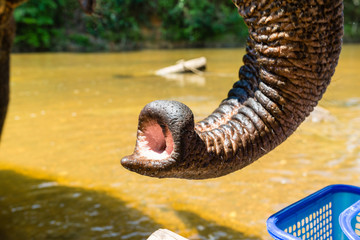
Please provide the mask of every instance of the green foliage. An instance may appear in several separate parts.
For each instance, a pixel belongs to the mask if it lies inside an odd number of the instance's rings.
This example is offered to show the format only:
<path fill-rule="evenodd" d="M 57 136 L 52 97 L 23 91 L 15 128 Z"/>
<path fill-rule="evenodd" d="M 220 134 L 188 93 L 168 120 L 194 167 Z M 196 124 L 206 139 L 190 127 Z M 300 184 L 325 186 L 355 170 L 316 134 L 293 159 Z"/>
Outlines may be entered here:
<path fill-rule="evenodd" d="M 138 48 L 151 41 L 157 44 L 167 42 L 166 46 L 189 46 L 193 47 L 216 46 L 232 46 L 243 45 L 247 36 L 247 28 L 230 0 L 221 1 L 217 0 L 154 0 L 150 1 L 142 0 L 97 0 L 98 7 L 94 16 L 88 16 L 82 12 L 76 0 L 30 0 L 15 10 L 14 16 L 17 23 L 17 35 L 15 41 L 15 51 L 85 51 L 124 50 Z M 345 41 L 360 41 L 360 0 L 344 0 L 345 30 Z"/>
<path fill-rule="evenodd" d="M 220 40 L 218 39 L 230 33 L 234 36 L 241 37 L 242 38 L 237 40 L 243 40 L 246 35 L 247 37 L 247 29 L 241 18 L 239 16 L 231 1 L 224 1 L 220 2 L 205 0 L 158 0 L 156 8 L 157 15 L 162 19 L 161 31 L 162 33 L 163 39 L 176 42 L 186 42 L 196 46 L 201 46 L 206 42 Z"/>
<path fill-rule="evenodd" d="M 345 17 L 344 22 L 345 22 L 344 33 L 345 33 L 344 40 L 350 42 L 359 42 L 360 40 L 360 0 L 345 0 L 344 3 L 344 13 Z"/>
<path fill-rule="evenodd" d="M 18 30 L 16 39 L 15 43 L 25 49 L 28 48 L 34 48 L 35 50 L 39 50 L 49 48 L 51 43 L 51 35 L 56 34 L 57 30 L 53 28 L 54 26 L 54 21 L 57 10 L 58 3 L 54 1 L 41 1 L 40 0 L 41 4 L 36 4 L 36 2 L 29 2 L 19 7 L 16 12 L 15 10 L 14 17 L 17 23 Z"/>
<path fill-rule="evenodd" d="M 123 0 L 105 0 L 97 2 L 100 7 L 100 16 L 96 17 L 97 18 L 87 16 L 85 19 L 87 32 L 92 35 L 102 39 L 109 43 L 116 44 L 120 44 L 122 48 L 126 47 L 131 41 L 137 41 L 141 39 L 140 24 L 137 18 L 136 14 L 132 14 L 132 10 L 134 9 L 137 1 Z"/>

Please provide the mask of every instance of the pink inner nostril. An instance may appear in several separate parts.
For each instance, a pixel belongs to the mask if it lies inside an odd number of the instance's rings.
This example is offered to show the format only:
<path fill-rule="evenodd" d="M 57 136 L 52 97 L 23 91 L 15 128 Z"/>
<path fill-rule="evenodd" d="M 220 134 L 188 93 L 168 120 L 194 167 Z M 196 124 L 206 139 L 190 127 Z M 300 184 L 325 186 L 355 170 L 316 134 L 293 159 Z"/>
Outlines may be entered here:
<path fill-rule="evenodd" d="M 148 147 L 153 151 L 160 154 L 164 152 L 165 151 L 169 154 L 172 152 L 173 148 L 173 141 L 171 133 L 166 127 L 165 132 L 165 136 L 163 130 L 161 126 L 156 122 L 150 122 L 152 123 L 148 123 L 145 129 L 144 134 Z"/>

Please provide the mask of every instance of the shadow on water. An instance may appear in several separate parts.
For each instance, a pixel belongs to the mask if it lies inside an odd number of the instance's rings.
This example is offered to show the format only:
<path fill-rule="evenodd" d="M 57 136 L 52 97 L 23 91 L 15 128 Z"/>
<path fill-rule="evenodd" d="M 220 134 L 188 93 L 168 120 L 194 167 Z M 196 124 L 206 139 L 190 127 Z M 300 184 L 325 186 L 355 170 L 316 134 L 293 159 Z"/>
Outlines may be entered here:
<path fill-rule="evenodd" d="M 242 240 L 248 239 L 249 240 L 260 240 L 261 238 L 254 236 L 245 235 L 244 233 L 235 230 L 228 227 L 222 226 L 214 222 L 206 220 L 195 214 L 191 212 L 181 210 L 177 210 L 177 214 L 182 220 L 190 229 L 196 227 L 198 234 L 189 238 L 191 240 L 227 240 L 231 239 Z"/>
<path fill-rule="evenodd" d="M 116 239 L 135 240 L 146 239 L 156 230 L 163 227 L 152 219 L 130 206 L 126 203 L 103 192 L 89 190 L 77 187 L 63 186 L 54 181 L 47 179 L 38 179 L 29 177 L 10 170 L 1 170 L 0 175 L 0 240 L 34 239 L 74 239 L 78 240 L 85 239 Z M 249 236 L 232 229 L 204 219 L 196 214 L 186 211 L 174 210 L 179 217 L 189 229 L 196 228 L 197 234 L 188 239 L 193 240 L 207 240 L 244 239 L 259 240 L 254 236 Z"/>
<path fill-rule="evenodd" d="M 36 179 L 25 176 L 9 170 L 0 171 L 0 239 L 4 240 L 27 239 L 121 239 L 133 240 L 145 239 L 153 232 L 161 226 L 145 215 L 120 200 L 110 196 L 105 193 L 74 187 L 62 186 L 53 181 L 44 179 Z"/>

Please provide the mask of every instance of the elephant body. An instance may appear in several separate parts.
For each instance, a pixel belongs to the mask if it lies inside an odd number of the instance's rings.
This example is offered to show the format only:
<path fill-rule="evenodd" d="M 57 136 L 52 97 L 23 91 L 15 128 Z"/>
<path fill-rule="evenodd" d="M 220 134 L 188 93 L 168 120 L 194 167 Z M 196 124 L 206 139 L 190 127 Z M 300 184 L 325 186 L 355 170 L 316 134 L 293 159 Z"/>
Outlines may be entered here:
<path fill-rule="evenodd" d="M 21 3 L 20 1 L 10 1 L 0 0 L 0 138 L 1 135 L 7 111 L 9 100 L 9 82 L 10 60 L 10 56 L 11 48 L 13 40 L 15 33 L 15 24 L 12 15 L 13 9 Z"/>
<path fill-rule="evenodd" d="M 195 124 L 191 110 L 183 104 L 172 101 L 156 101 L 147 105 L 140 114 L 136 146 L 133 154 L 122 159 L 121 163 L 127 168 L 138 173 L 155 177 L 170 177 L 194 179 L 202 179 L 222 176 L 247 166 L 276 147 L 295 131 L 315 107 L 325 91 L 335 70 L 341 49 L 343 32 L 343 4 L 341 0 L 311 0 L 307 1 L 293 0 L 233 0 L 249 29 L 249 36 L 246 49 L 246 54 L 243 58 L 244 65 L 239 69 L 239 80 L 234 84 L 227 97 L 210 116 Z"/>

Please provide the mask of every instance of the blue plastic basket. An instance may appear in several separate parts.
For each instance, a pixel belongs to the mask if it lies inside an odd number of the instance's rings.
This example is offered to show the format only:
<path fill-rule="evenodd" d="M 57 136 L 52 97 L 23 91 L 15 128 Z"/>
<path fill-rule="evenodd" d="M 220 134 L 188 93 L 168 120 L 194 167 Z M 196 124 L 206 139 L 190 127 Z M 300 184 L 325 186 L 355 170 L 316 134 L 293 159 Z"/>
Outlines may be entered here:
<path fill-rule="evenodd" d="M 289 206 L 270 217 L 267 221 L 267 230 L 274 239 L 284 240 L 282 239 L 305 240 L 338 240 L 347 239 L 340 226 L 339 221 L 340 214 L 360 199 L 360 188 L 358 187 L 347 185 L 330 185 Z"/>
<path fill-rule="evenodd" d="M 341 213 L 339 219 L 340 226 L 345 235 L 351 240 L 360 240 L 360 200 L 359 200 Z"/>

